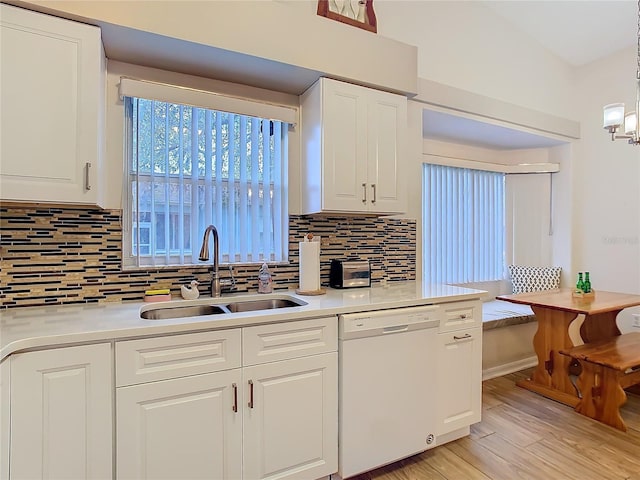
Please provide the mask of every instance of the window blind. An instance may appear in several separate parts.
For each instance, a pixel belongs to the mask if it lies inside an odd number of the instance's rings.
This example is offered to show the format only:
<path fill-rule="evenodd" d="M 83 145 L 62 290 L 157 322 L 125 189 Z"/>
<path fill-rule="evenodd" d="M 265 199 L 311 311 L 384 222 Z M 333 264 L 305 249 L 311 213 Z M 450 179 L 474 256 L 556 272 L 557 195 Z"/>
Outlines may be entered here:
<path fill-rule="evenodd" d="M 288 249 L 287 234 L 288 228 L 286 163 L 288 148 L 288 124 L 280 121 L 149 99 L 126 97 L 125 103 L 130 131 L 128 181 L 129 218 L 125 217 L 124 267 L 199 264 L 198 256 L 204 230 L 210 224 L 215 225 L 219 233 L 221 262 L 257 262 L 286 260 Z"/>
<path fill-rule="evenodd" d="M 436 165 L 425 164 L 423 170 L 423 259 L 425 280 L 432 283 L 464 283 L 504 279 L 505 237 L 505 183 L 504 174 L 500 173 Z"/>
<path fill-rule="evenodd" d="M 276 120 L 293 125 L 297 124 L 298 109 L 291 106 L 274 104 L 246 98 L 242 98 L 216 92 L 197 89 L 187 87 L 125 77 L 120 77 L 119 94 L 121 99 L 128 98 L 139 98 L 199 107 L 272 120 Z"/>

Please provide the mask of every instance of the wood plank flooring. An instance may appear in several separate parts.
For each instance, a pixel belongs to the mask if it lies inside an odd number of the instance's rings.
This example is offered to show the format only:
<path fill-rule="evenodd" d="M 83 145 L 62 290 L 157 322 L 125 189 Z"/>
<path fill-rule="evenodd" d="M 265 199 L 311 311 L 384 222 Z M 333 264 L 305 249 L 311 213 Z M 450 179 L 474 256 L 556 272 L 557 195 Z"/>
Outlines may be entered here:
<path fill-rule="evenodd" d="M 515 386 L 515 381 L 528 376 L 530 370 L 519 372 L 483 382 L 483 405 L 482 422 L 471 427 L 471 435 L 412 457 L 358 476 L 352 480 L 484 480 L 488 479 L 499 480 L 535 479 L 546 480 L 623 480 L 640 480 L 640 396 L 629 394 L 627 402 L 620 411 L 629 430 L 624 433 L 576 413 L 571 408 Z"/>

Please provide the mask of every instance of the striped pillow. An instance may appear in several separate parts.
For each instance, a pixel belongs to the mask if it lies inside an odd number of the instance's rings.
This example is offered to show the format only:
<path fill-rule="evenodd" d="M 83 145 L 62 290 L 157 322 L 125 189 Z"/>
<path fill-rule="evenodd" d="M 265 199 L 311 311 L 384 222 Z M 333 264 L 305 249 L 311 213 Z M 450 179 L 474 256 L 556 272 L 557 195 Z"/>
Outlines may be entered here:
<path fill-rule="evenodd" d="M 513 294 L 550 290 L 559 288 L 560 282 L 561 267 L 539 267 L 525 266 L 509 265 L 508 268 L 513 287 Z"/>

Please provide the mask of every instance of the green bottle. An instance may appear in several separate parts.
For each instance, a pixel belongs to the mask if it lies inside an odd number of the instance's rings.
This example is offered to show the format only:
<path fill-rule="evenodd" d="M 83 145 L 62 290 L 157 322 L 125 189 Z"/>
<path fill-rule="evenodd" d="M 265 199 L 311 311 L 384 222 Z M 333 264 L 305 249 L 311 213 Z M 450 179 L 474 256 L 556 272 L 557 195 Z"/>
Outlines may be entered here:
<path fill-rule="evenodd" d="M 584 290 L 583 274 L 584 273 L 580 272 L 578 274 L 578 280 L 576 284 L 576 291 L 582 293 Z"/>
<path fill-rule="evenodd" d="M 583 285 L 583 292 L 586 293 L 590 293 L 591 291 L 591 284 L 590 279 L 589 272 L 585 272 L 585 279 Z"/>

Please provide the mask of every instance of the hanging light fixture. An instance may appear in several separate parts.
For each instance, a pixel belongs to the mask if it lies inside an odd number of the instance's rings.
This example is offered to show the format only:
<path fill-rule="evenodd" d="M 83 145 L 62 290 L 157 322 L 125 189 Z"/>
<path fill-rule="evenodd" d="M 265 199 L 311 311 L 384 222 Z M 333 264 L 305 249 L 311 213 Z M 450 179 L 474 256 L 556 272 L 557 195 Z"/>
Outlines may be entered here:
<path fill-rule="evenodd" d="M 612 141 L 618 139 L 628 139 L 628 143 L 635 145 L 640 145 L 640 0 L 638 0 L 638 21 L 637 44 L 637 64 L 636 87 L 636 96 L 635 111 L 625 114 L 624 103 L 619 103 L 609 104 L 604 107 L 604 127 L 611 135 Z M 624 130 L 624 135 L 616 135 L 622 126 Z"/>

